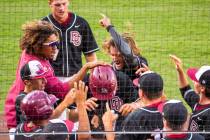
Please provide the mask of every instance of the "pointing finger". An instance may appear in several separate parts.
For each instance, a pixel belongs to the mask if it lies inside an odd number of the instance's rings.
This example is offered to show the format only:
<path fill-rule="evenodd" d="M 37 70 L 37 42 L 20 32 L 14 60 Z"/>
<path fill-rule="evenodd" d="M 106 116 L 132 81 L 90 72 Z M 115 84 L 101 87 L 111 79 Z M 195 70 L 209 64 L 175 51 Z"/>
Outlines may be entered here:
<path fill-rule="evenodd" d="M 106 110 L 109 111 L 110 111 L 110 108 L 108 102 L 106 102 Z"/>
<path fill-rule="evenodd" d="M 102 13 L 99 14 L 104 18 L 106 17 L 106 15 Z"/>

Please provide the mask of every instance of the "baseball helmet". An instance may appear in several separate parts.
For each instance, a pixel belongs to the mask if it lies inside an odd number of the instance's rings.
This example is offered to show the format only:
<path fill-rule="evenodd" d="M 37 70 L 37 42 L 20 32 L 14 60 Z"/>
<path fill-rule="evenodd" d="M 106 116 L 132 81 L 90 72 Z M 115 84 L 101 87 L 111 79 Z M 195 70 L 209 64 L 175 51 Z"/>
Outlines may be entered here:
<path fill-rule="evenodd" d="M 115 74 L 111 66 L 105 65 L 107 66 L 99 66 L 95 67 L 90 75 L 89 80 L 89 87 L 93 96 L 99 100 L 107 100 L 111 99 L 115 95 L 117 88 L 117 79 Z"/>
<path fill-rule="evenodd" d="M 55 102 L 51 100 L 46 92 L 38 90 L 36 90 L 27 94 L 23 99 L 20 107 L 22 112 L 25 116 L 28 121 L 41 120 L 48 119 L 51 115 L 53 111 L 53 105 Z"/>

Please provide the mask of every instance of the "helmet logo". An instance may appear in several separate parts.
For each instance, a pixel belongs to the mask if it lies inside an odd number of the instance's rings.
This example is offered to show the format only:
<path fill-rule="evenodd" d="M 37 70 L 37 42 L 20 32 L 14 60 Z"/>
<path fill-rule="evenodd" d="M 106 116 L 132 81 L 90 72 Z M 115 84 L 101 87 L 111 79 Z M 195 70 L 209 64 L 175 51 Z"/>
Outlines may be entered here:
<path fill-rule="evenodd" d="M 100 88 L 100 93 L 106 94 L 107 92 L 108 94 L 108 89 L 104 88 Z"/>

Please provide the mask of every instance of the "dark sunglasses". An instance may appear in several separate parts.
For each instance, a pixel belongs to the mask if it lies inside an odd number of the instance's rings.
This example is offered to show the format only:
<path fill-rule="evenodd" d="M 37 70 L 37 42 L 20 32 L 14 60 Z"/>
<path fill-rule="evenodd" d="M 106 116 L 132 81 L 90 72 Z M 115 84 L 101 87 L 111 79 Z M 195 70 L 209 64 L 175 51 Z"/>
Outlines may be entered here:
<path fill-rule="evenodd" d="M 60 44 L 59 41 L 52 41 L 54 42 L 44 43 L 42 44 L 45 46 L 49 46 L 54 48 L 58 48 Z"/>

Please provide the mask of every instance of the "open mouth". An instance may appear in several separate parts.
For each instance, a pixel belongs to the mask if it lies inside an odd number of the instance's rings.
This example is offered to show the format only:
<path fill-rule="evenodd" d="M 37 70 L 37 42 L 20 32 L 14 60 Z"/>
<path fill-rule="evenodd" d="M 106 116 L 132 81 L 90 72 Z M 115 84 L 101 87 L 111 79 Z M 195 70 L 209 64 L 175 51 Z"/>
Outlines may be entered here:
<path fill-rule="evenodd" d="M 117 65 L 121 65 L 121 62 L 119 61 L 115 61 L 113 62 Z"/>

